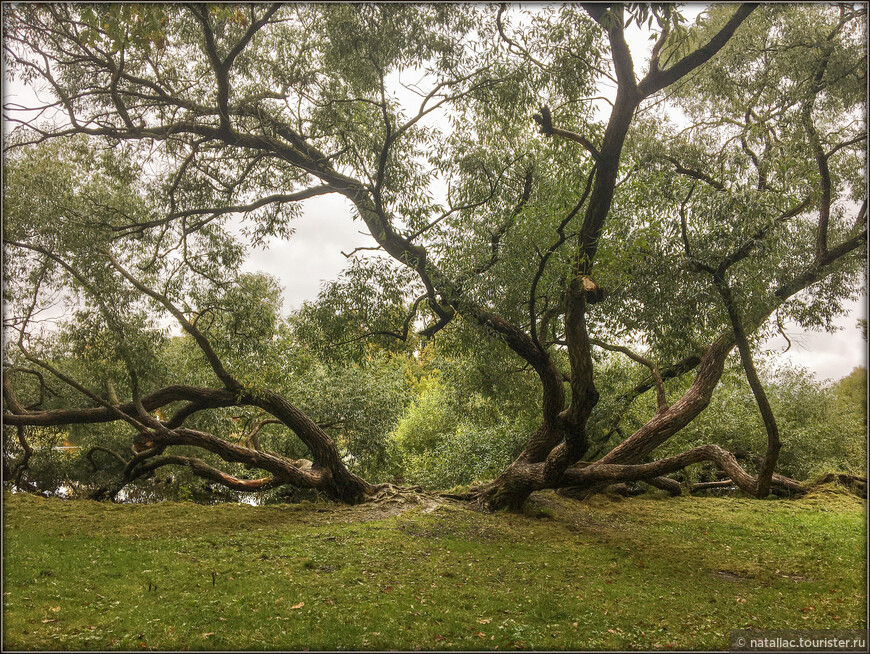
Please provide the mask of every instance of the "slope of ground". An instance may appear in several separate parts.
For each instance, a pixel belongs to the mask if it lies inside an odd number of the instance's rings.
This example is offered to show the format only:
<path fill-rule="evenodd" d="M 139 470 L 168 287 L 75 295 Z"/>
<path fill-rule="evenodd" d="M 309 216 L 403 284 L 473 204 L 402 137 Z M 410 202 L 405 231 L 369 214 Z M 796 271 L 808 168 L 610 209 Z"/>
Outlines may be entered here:
<path fill-rule="evenodd" d="M 125 505 L 7 495 L 4 504 L 4 650 L 15 649 L 630 649 L 726 649 L 731 628 L 866 628 L 864 502 L 835 489 L 824 488 L 798 501 L 760 501 L 730 498 L 597 498 L 581 503 L 542 492 L 523 515 L 478 513 L 458 503 L 431 500 L 357 507 L 311 504 L 277 507 L 231 505 L 204 507 L 189 504 Z"/>

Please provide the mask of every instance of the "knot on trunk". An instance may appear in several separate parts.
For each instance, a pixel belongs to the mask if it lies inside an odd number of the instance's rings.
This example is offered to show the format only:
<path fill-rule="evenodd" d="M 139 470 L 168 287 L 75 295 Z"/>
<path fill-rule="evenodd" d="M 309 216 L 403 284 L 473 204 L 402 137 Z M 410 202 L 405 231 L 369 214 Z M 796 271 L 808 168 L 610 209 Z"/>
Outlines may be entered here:
<path fill-rule="evenodd" d="M 158 444 L 156 440 L 151 436 L 140 435 L 134 439 L 132 446 L 133 451 L 135 454 L 139 454 L 148 450 L 155 448 Z"/>
<path fill-rule="evenodd" d="M 608 291 L 594 282 L 591 278 L 585 276 L 581 277 L 582 287 L 586 297 L 586 302 L 589 304 L 594 304 L 602 301 L 606 299 L 608 295 Z"/>
<path fill-rule="evenodd" d="M 597 404 L 600 398 L 600 394 L 597 389 L 591 388 L 586 390 L 585 395 L 585 400 L 587 404 L 593 407 Z"/>
<path fill-rule="evenodd" d="M 542 106 L 540 114 L 534 114 L 533 119 L 540 127 L 540 132 L 547 136 L 553 136 L 552 119 L 549 108 L 546 106 Z"/>

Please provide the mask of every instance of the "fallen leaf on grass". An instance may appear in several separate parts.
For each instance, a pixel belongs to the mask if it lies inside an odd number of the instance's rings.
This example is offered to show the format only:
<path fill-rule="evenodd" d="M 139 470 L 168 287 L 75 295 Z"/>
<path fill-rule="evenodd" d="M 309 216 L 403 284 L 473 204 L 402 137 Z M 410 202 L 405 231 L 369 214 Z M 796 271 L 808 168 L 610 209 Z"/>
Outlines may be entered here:
<path fill-rule="evenodd" d="M 56 622 L 56 620 L 54 619 L 44 619 L 43 618 L 42 623 L 47 623 Z"/>
<path fill-rule="evenodd" d="M 477 632 L 473 634 L 474 636 L 482 638 L 486 638 L 486 634 L 485 634 L 482 632 Z"/>
<path fill-rule="evenodd" d="M 204 633 L 203 636 L 205 638 L 207 638 L 215 634 L 213 633 L 215 632 L 207 632 L 209 633 Z"/>
<path fill-rule="evenodd" d="M 294 610 L 302 608 L 304 605 L 304 601 L 303 601 L 290 607 L 291 610 Z"/>
<path fill-rule="evenodd" d="M 486 624 L 490 623 L 492 619 L 491 618 L 488 618 L 484 619 L 478 619 L 477 622 L 481 624 Z"/>

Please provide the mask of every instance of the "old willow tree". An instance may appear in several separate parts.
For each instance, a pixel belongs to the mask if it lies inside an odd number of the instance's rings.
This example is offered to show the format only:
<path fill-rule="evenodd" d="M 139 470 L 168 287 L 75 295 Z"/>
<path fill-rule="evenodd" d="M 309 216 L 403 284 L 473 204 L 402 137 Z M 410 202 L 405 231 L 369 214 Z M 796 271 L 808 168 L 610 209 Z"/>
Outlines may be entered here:
<path fill-rule="evenodd" d="M 379 489 L 348 470 L 330 433 L 273 388 L 258 365 L 258 349 L 271 347 L 257 332 L 258 317 L 275 292 L 263 278 L 239 273 L 246 246 L 291 235 L 290 222 L 309 198 L 330 193 L 345 197 L 373 240 L 353 268 L 373 291 L 346 299 L 371 320 L 355 334 L 433 337 L 451 321 L 463 321 L 505 344 L 505 366 L 527 365 L 540 379 L 540 425 L 515 461 L 474 496 L 491 508 L 518 506 L 536 489 L 559 488 L 581 496 L 613 482 L 637 479 L 672 488 L 668 474 L 694 463 L 713 462 L 746 492 L 760 497 L 796 484 L 774 473 L 781 437 L 752 362 L 752 342 L 782 319 L 823 328 L 861 288 L 866 229 L 864 168 L 865 7 L 858 5 L 713 5 L 691 22 L 670 5 L 550 6 L 527 14 L 511 7 L 475 5 L 83 5 L 43 4 L 4 5 L 6 72 L 41 88 L 39 108 L 6 107 L 6 120 L 18 125 L 7 142 L 4 244 L 6 270 L 4 425 L 27 451 L 28 429 L 113 421 L 130 430 L 132 451 L 99 454 L 124 465 L 104 495 L 163 466 L 188 466 L 195 474 L 239 490 L 289 485 L 319 489 L 345 502 L 360 502 Z M 739 355 L 766 425 L 767 452 L 748 468 L 715 443 L 656 461 L 652 453 L 705 409 L 732 350 Z M 189 426 L 207 412 L 228 406 L 252 408 L 305 443 L 307 458 L 292 459 Z M 591 462 L 590 416 L 617 415 L 635 396 L 655 391 L 658 407 L 642 427 Z M 595 348 L 618 351 L 649 368 L 648 376 L 617 397 L 601 397 L 596 387 Z M 165 377 L 174 369 L 163 340 L 171 317 L 210 368 L 210 387 Z M 233 475 L 197 457 L 176 453 L 197 447 L 261 472 L 259 479 Z M 69 320 L 54 330 L 38 330 L 40 311 L 51 301 L 67 303 Z M 631 52 L 625 34 L 638 29 L 649 34 L 650 53 Z M 679 397 L 668 397 L 668 378 L 691 378 Z"/>

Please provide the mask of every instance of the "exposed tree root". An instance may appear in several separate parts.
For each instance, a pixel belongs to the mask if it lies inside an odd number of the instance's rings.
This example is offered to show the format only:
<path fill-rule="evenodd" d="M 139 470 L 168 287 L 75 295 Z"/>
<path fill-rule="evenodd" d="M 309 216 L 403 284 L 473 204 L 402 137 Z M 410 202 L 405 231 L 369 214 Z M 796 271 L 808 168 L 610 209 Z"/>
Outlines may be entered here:
<path fill-rule="evenodd" d="M 682 491 L 682 485 L 677 481 L 668 477 L 657 477 L 646 480 L 647 483 L 656 488 L 668 491 L 671 495 L 676 496 L 681 495 Z"/>
<path fill-rule="evenodd" d="M 560 495 L 581 500 L 606 489 L 631 495 L 631 489 L 625 486 L 626 482 L 644 482 L 678 496 L 682 491 L 682 487 L 677 481 L 664 476 L 696 463 L 713 462 L 720 470 L 723 478 L 717 481 L 694 484 L 687 488 L 691 493 L 710 489 L 733 488 L 753 497 L 758 497 L 758 477 L 749 473 L 739 465 L 734 454 L 716 445 L 706 445 L 687 451 L 675 456 L 648 463 L 634 464 L 583 463 L 567 470 L 555 486 Z M 805 494 L 818 484 L 836 481 L 866 498 L 866 479 L 845 474 L 829 474 L 818 482 L 809 484 L 773 473 L 766 493 L 784 497 L 798 497 Z M 522 505 L 522 492 L 512 497 L 512 488 L 521 488 L 518 484 L 514 486 L 500 486 L 497 480 L 470 491 L 467 496 L 460 496 L 491 510 L 504 508 L 517 509 Z"/>

